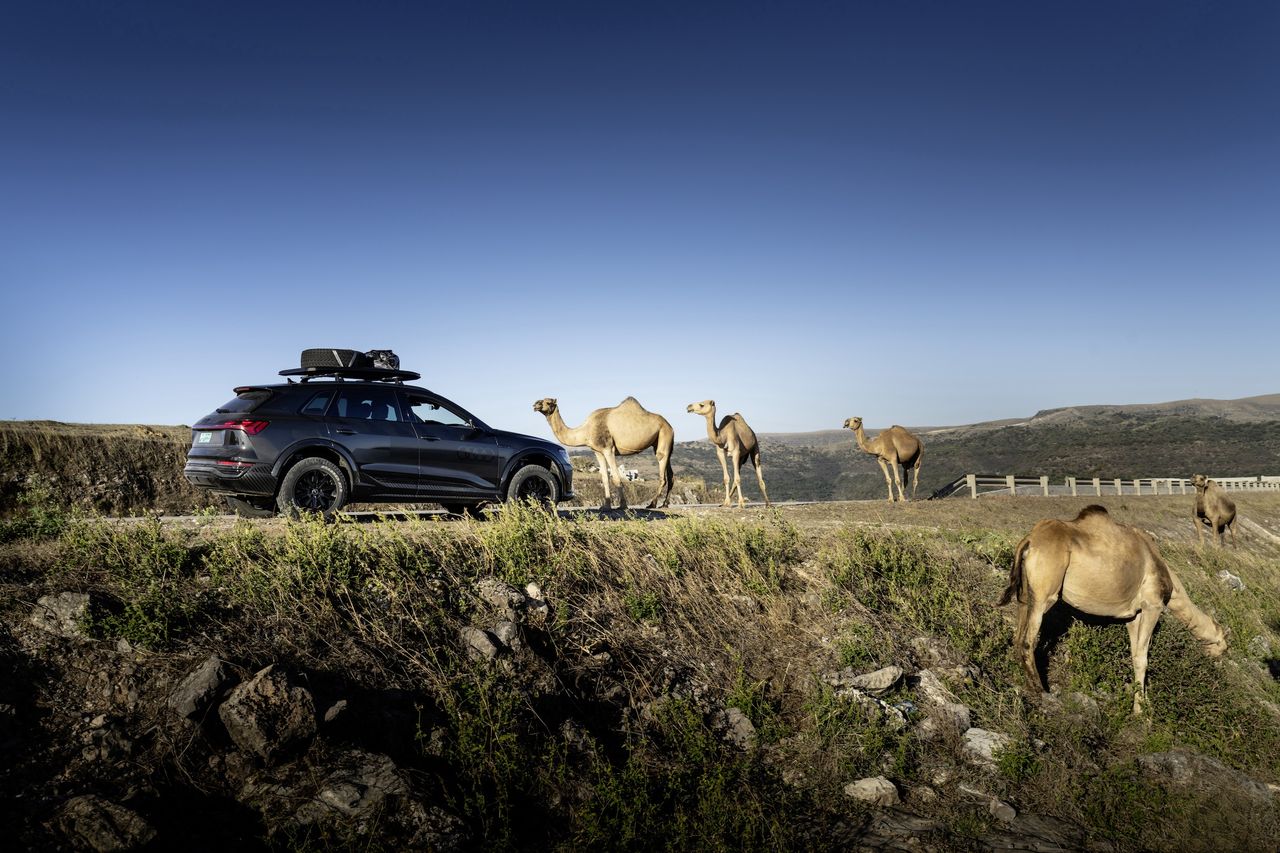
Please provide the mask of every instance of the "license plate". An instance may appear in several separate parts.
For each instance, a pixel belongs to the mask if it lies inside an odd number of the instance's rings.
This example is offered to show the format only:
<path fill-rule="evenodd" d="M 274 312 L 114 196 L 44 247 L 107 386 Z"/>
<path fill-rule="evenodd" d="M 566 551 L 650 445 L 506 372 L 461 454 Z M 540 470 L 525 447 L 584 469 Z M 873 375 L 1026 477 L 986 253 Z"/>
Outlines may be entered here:
<path fill-rule="evenodd" d="M 197 444 L 208 444 L 212 442 L 213 432 L 199 432 L 197 435 Z"/>

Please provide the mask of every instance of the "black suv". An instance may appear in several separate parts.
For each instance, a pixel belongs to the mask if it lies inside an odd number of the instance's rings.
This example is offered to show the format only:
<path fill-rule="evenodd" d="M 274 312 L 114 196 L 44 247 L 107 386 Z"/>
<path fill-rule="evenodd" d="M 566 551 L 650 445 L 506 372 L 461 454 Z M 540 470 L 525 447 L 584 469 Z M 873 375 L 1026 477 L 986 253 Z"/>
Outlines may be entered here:
<path fill-rule="evenodd" d="M 225 496 L 232 510 L 243 515 L 296 514 L 303 511 L 331 515 L 350 502 L 437 502 L 453 513 L 473 512 L 486 503 L 511 499 L 531 499 L 552 505 L 572 497 L 572 465 L 562 446 L 530 436 L 493 429 L 455 403 L 424 388 L 403 384 L 403 378 L 418 379 L 418 373 L 374 368 L 326 371 L 305 368 L 280 372 L 304 377 L 297 383 L 238 387 L 234 398 L 192 426 L 192 443 L 183 473 L 191 484 Z"/>

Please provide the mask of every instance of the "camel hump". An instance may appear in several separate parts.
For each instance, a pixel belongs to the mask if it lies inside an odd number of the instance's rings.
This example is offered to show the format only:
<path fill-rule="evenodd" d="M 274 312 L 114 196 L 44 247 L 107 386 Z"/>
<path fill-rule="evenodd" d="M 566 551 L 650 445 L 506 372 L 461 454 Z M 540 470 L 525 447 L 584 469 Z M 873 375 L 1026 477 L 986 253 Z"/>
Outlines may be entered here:
<path fill-rule="evenodd" d="M 634 406 L 643 409 L 643 407 L 635 397 L 629 396 L 619 403 L 617 408 L 620 408 L 628 406 Z"/>
<path fill-rule="evenodd" d="M 1092 516 L 1109 516 L 1107 509 L 1101 505 L 1093 504 L 1087 506 L 1080 510 L 1075 520 L 1080 521 Z"/>

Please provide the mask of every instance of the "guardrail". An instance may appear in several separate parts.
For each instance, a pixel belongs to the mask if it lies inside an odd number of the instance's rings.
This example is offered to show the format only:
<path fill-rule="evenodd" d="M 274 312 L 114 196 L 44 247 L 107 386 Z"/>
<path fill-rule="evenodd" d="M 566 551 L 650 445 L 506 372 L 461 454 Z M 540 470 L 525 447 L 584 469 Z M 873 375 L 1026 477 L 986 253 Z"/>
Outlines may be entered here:
<path fill-rule="evenodd" d="M 1180 477 L 1111 478 L 1066 476 L 1061 482 L 1051 482 L 1049 476 L 1027 476 L 996 474 L 967 474 L 935 492 L 931 498 L 944 498 L 967 492 L 971 498 L 990 495 L 1009 495 L 1042 496 L 1195 494 L 1190 478 Z M 1225 491 L 1280 490 L 1280 476 L 1251 476 L 1247 477 L 1210 477 Z"/>

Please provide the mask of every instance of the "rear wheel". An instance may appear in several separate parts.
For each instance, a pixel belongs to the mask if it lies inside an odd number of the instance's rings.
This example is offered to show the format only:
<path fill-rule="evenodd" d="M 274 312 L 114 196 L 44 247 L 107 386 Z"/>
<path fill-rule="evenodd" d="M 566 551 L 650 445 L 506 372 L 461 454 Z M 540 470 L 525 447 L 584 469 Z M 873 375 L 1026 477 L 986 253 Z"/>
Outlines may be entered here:
<path fill-rule="evenodd" d="M 294 517 L 307 513 L 314 513 L 330 519 L 348 501 L 349 493 L 346 477 L 338 466 L 329 460 L 312 456 L 294 465 L 284 477 L 277 498 L 277 505 L 282 513 Z"/>
<path fill-rule="evenodd" d="M 558 496 L 558 483 L 550 471 L 540 465 L 530 464 L 521 468 L 513 475 L 508 488 L 507 501 L 527 500 L 540 504 L 549 509 L 554 509 Z"/>
<path fill-rule="evenodd" d="M 232 513 L 238 516 L 248 518 L 270 518 L 276 515 L 275 506 L 269 498 L 245 498 L 233 496 L 225 496 L 225 502 Z"/>

